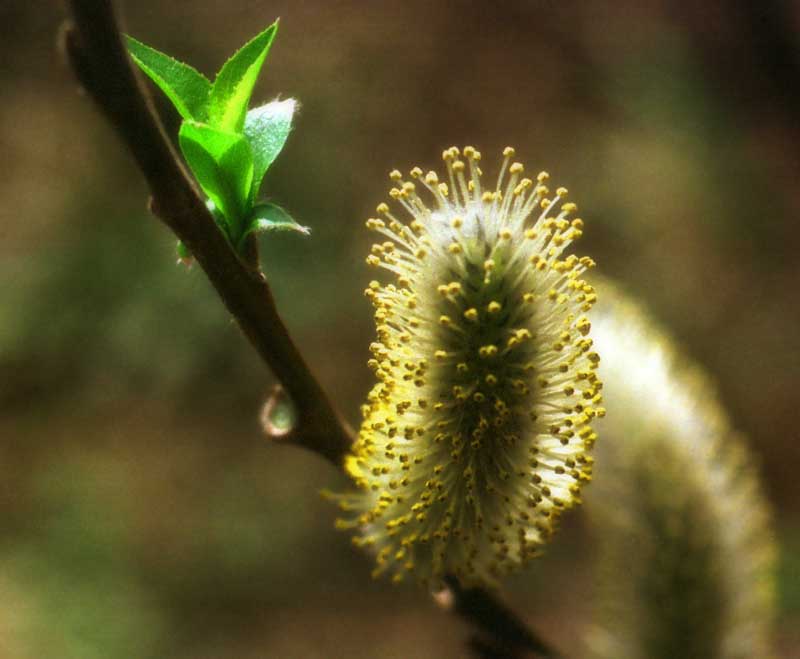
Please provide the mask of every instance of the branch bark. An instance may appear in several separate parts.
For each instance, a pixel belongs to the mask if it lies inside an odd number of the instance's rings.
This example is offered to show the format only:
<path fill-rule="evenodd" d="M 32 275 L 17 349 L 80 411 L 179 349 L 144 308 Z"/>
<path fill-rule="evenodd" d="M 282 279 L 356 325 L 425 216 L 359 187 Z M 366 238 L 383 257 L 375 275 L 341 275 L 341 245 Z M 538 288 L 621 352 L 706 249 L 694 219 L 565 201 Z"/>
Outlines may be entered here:
<path fill-rule="evenodd" d="M 295 407 L 297 423 L 291 431 L 280 435 L 280 440 L 306 447 L 340 466 L 351 442 L 351 431 L 337 413 L 293 342 L 277 311 L 269 285 L 258 267 L 256 250 L 250 250 L 247 264 L 239 258 L 215 223 L 204 202 L 165 134 L 152 102 L 137 78 L 121 39 L 111 3 L 107 0 L 72 0 L 68 3 L 74 20 L 64 27 L 62 34 L 65 51 L 78 80 L 109 119 L 135 159 L 147 182 L 151 193 L 150 208 L 189 249 L 250 342 L 281 383 Z"/>
<path fill-rule="evenodd" d="M 565 659 L 561 655 L 539 638 L 517 615 L 485 588 L 463 588 L 455 577 L 446 577 L 446 590 L 434 595 L 437 603 L 460 618 L 472 628 L 470 647 L 474 655 L 480 659 Z"/>
<path fill-rule="evenodd" d="M 352 431 L 337 413 L 292 340 L 277 311 L 269 285 L 259 269 L 255 244 L 248 250 L 247 263 L 239 257 L 222 234 L 165 133 L 150 98 L 140 82 L 123 45 L 110 0 L 68 0 L 73 20 L 66 22 L 62 30 L 62 46 L 79 81 L 113 125 L 135 159 L 151 191 L 150 209 L 189 249 L 252 345 L 280 382 L 266 404 L 262 422 L 267 436 L 312 450 L 340 467 L 352 441 Z M 511 611 L 483 589 L 462 589 L 454 579 L 449 583 L 449 607 L 476 630 L 470 646 L 477 657 L 525 657 L 559 659 L 540 642 Z M 288 429 L 272 424 L 271 415 L 287 393 L 295 409 L 296 424 Z"/>

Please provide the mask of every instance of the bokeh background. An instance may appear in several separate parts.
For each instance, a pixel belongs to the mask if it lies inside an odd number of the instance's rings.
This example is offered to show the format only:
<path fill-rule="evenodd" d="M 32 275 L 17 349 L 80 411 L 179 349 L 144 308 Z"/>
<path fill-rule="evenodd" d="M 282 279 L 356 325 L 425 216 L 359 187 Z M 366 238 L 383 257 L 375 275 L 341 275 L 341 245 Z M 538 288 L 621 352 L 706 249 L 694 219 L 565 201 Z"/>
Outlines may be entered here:
<path fill-rule="evenodd" d="M 266 182 L 268 193 L 314 231 L 309 239 L 281 234 L 263 242 L 263 261 L 285 320 L 336 403 L 353 421 L 371 379 L 366 365 L 372 313 L 360 291 L 371 276 L 362 262 L 370 242 L 362 222 L 385 196 L 390 168 L 435 167 L 444 146 L 473 143 L 488 157 L 510 142 L 530 169 L 547 168 L 578 202 L 588 226 L 580 249 L 641 300 L 716 380 L 736 426 L 749 435 L 775 515 L 781 547 L 778 638 L 783 657 L 800 655 L 800 536 L 798 388 L 800 384 L 800 184 L 800 5 L 794 2 L 610 2 L 389 0 L 380 2 L 325 0 L 146 2 L 118 1 L 128 32 L 212 75 L 230 53 L 279 15 L 282 25 L 254 100 L 293 96 L 303 103 L 294 132 Z M 4 0 L 0 10 L 0 658 L 461 657 L 464 629 L 415 589 L 370 581 L 370 565 L 333 526 L 334 510 L 317 492 L 344 487 L 344 479 L 315 455 L 268 444 L 258 433 L 257 413 L 272 381 L 199 272 L 175 266 L 174 239 L 145 211 L 146 189 L 131 160 L 87 98 L 81 96 L 55 45 L 62 11 L 57 4 Z M 580 631 L 591 613 L 591 550 L 579 516 L 573 515 L 547 556 L 509 583 L 509 599 L 528 621 L 571 656 L 580 656 Z M 168 126 L 177 128 L 176 116 L 159 97 Z"/>

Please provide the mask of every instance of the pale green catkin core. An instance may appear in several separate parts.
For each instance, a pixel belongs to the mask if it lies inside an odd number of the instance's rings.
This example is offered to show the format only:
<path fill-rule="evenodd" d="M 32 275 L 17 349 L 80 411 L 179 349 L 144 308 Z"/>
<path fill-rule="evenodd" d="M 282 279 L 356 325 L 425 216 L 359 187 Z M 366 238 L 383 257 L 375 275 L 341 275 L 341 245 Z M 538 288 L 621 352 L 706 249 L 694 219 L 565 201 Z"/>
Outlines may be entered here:
<path fill-rule="evenodd" d="M 596 533 L 598 565 L 597 621 L 589 640 L 590 656 L 600 659 L 738 659 L 771 657 L 770 628 L 773 611 L 772 589 L 774 549 L 766 503 L 760 490 L 755 465 L 741 438 L 733 432 L 710 384 L 700 371 L 682 361 L 670 342 L 639 311 L 608 284 L 599 285 L 602 301 L 593 311 L 593 334 L 605 360 L 601 369 L 607 402 L 615 412 L 601 430 L 607 438 L 598 456 L 603 465 L 586 505 Z"/>
<path fill-rule="evenodd" d="M 377 208 L 382 218 L 370 218 L 366 226 L 388 239 L 375 245 L 366 262 L 394 273 L 395 284 L 372 282 L 365 292 L 374 304 L 377 336 L 369 363 L 378 380 L 364 407 L 364 420 L 347 467 L 359 490 L 339 497 L 342 508 L 353 514 L 339 525 L 359 530 L 354 542 L 372 548 L 377 556 L 376 575 L 388 570 L 396 581 L 409 574 L 434 587 L 449 573 L 468 583 L 489 583 L 535 554 L 551 535 L 560 512 L 577 502 L 581 484 L 591 477 L 591 459 L 587 453 L 597 438 L 590 423 L 604 413 L 596 370 L 599 359 L 588 336 L 590 326 L 584 315 L 596 300 L 593 288 L 580 277 L 593 263 L 589 258 L 561 257 L 565 248 L 583 232 L 581 219 L 567 219 L 577 206 L 562 202 L 567 191 L 560 187 L 551 197 L 542 172 L 535 182 L 523 176 L 523 165 L 511 161 L 514 151 L 508 147 L 495 186 L 483 184 L 479 152 L 469 147 L 444 151 L 449 183 L 440 182 L 438 174 L 413 168 L 408 182 L 396 171 L 390 175 L 396 186 L 389 193 L 410 218 L 408 225 L 399 221 L 385 203 Z M 427 189 L 431 205 L 417 194 L 418 185 Z"/>

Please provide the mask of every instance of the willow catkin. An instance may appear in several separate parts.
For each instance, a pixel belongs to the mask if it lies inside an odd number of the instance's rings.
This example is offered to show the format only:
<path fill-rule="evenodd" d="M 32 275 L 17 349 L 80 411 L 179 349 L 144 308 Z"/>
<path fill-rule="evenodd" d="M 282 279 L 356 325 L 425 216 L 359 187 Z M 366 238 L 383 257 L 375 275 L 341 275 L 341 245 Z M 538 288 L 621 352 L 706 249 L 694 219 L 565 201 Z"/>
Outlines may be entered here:
<path fill-rule="evenodd" d="M 396 170 L 389 175 L 395 185 L 389 193 L 400 213 L 381 203 L 366 226 L 384 239 L 374 245 L 367 263 L 390 272 L 393 283 L 371 282 L 365 293 L 374 303 L 377 336 L 369 363 L 378 380 L 363 408 L 364 421 L 346 468 L 358 489 L 339 498 L 346 515 L 339 525 L 356 529 L 355 543 L 373 549 L 377 560 L 376 575 L 387 571 L 395 581 L 410 575 L 434 588 L 444 575 L 455 575 L 466 583 L 489 583 L 534 555 L 553 532 L 559 513 L 577 503 L 582 483 L 591 477 L 592 420 L 604 414 L 596 369 L 599 359 L 588 336 L 590 324 L 584 315 L 596 300 L 593 288 L 581 278 L 592 260 L 562 253 L 582 233 L 583 221 L 572 216 L 576 204 L 564 201 L 567 189 L 548 190 L 546 173 L 527 179 L 511 148 L 506 148 L 498 176 L 488 183 L 480 170 L 481 154 L 472 147 L 446 149 L 447 181 L 414 167 L 408 181 Z"/>
<path fill-rule="evenodd" d="M 708 378 L 679 355 L 669 340 L 633 305 L 608 284 L 599 285 L 601 302 L 592 313 L 593 337 L 604 358 L 601 370 L 609 419 L 600 427 L 605 439 L 599 452 L 596 481 L 586 502 L 598 548 L 598 617 L 589 641 L 592 656 L 598 659 L 763 659 L 770 657 L 769 630 L 772 614 L 773 539 L 767 508 L 758 484 L 757 467 L 742 438 L 733 431 Z"/>

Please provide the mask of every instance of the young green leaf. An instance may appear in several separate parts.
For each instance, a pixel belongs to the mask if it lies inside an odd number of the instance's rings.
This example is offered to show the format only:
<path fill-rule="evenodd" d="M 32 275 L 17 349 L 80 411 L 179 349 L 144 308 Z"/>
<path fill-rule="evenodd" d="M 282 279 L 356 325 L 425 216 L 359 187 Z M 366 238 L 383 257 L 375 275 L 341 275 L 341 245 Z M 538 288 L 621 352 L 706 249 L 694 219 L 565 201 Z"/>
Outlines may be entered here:
<path fill-rule="evenodd" d="M 244 125 L 244 134 L 252 149 L 254 162 L 254 171 L 252 191 L 253 199 L 257 194 L 265 173 L 282 149 L 287 139 L 291 129 L 292 119 L 296 106 L 294 99 L 288 99 L 283 101 L 275 101 L 251 110 L 247 112 Z"/>
<path fill-rule="evenodd" d="M 295 231 L 307 235 L 310 233 L 310 229 L 297 223 L 284 209 L 277 205 L 269 202 L 265 202 L 255 206 L 252 211 L 248 221 L 247 229 L 243 235 L 242 240 L 248 235 L 252 233 L 259 233 L 273 231 Z"/>
<path fill-rule="evenodd" d="M 253 179 L 253 157 L 251 148 L 242 135 L 224 132 L 205 124 L 186 120 L 181 126 L 179 137 L 181 149 L 200 186 L 226 219 L 231 240 L 237 242 L 241 231 L 241 221 L 246 211 Z"/>
<path fill-rule="evenodd" d="M 238 133 L 242 131 L 248 104 L 256 81 L 275 35 L 278 25 L 277 20 L 233 55 L 223 66 L 217 75 L 210 92 L 209 123 L 219 129 Z"/>
<path fill-rule="evenodd" d="M 125 36 L 126 43 L 132 59 L 139 67 L 167 96 L 184 119 L 203 121 L 207 118 L 209 97 L 211 89 L 211 82 L 195 69 L 164 54 L 138 41 L 130 36 Z"/>

